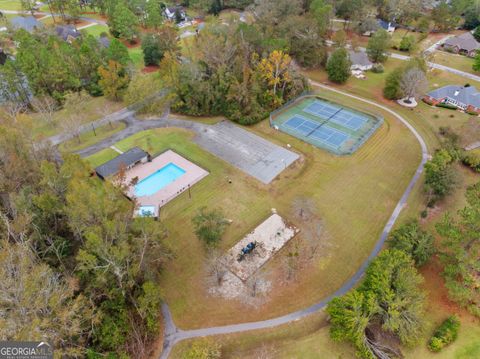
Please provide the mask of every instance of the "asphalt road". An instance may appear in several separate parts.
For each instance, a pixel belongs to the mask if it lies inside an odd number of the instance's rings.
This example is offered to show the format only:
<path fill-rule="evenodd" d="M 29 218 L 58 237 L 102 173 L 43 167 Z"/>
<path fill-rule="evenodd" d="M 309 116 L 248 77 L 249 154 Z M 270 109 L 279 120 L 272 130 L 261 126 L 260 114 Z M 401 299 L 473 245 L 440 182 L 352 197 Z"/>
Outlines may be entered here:
<path fill-rule="evenodd" d="M 413 188 L 418 181 L 428 158 L 428 152 L 426 144 L 421 136 L 410 123 L 401 116 L 392 110 L 384 106 L 363 98 L 311 81 L 311 85 L 327 90 L 332 91 L 369 104 L 379 108 L 391 114 L 411 131 L 417 139 L 421 147 L 422 157 L 416 171 L 391 215 L 371 253 L 358 270 L 342 287 L 325 299 L 306 308 L 279 317 L 261 321 L 206 328 L 191 330 L 182 330 L 176 327 L 173 321 L 168 305 L 165 302 L 162 306 L 162 311 L 165 323 L 164 344 L 160 359 L 167 359 L 174 345 L 180 341 L 187 339 L 216 335 L 236 333 L 254 330 L 271 328 L 299 320 L 324 308 L 330 300 L 337 296 L 340 296 L 346 293 L 355 286 L 364 273 L 369 263 L 377 256 L 384 244 L 392 228 L 406 204 L 409 196 Z"/>

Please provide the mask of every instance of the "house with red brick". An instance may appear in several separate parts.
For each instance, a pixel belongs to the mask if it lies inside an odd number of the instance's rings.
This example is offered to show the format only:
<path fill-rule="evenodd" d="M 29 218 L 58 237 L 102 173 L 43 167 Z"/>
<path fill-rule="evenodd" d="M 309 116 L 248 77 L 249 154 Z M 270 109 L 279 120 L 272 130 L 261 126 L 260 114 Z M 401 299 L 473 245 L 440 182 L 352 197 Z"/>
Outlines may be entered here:
<path fill-rule="evenodd" d="M 475 57 L 476 53 L 480 48 L 480 44 L 470 32 L 463 33 L 464 34 L 447 39 L 442 46 L 444 50 L 458 54 L 465 55 L 471 57 Z"/>
<path fill-rule="evenodd" d="M 448 105 L 467 112 L 472 113 L 480 114 L 480 92 L 473 86 L 461 86 L 449 85 L 430 92 L 423 97 L 423 101 L 433 106 L 436 106 L 440 104 Z"/>

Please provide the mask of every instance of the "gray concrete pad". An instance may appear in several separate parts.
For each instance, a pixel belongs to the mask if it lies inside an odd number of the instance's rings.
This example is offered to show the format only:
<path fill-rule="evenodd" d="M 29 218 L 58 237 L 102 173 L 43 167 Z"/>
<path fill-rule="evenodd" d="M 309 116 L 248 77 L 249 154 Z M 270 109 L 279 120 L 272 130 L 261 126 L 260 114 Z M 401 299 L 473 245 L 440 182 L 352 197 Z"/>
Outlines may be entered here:
<path fill-rule="evenodd" d="M 270 142 L 261 137 L 250 132 L 228 121 L 223 121 L 213 126 L 210 126 L 201 131 L 196 137 L 194 141 L 206 150 L 266 184 L 268 184 L 291 164 L 299 158 L 299 155 Z"/>

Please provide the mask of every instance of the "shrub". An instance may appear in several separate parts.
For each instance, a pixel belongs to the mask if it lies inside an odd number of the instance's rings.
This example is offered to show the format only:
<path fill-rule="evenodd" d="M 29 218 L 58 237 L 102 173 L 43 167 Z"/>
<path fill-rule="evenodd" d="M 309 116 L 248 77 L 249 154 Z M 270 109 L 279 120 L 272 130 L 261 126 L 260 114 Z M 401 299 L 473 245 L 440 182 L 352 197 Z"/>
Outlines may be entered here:
<path fill-rule="evenodd" d="M 426 218 L 428 215 L 428 211 L 429 210 L 426 209 L 422 210 L 420 214 L 421 218 Z"/>
<path fill-rule="evenodd" d="M 443 103 L 439 103 L 435 106 L 438 107 L 449 109 L 455 110 L 458 108 L 454 106 L 449 104 Z"/>
<path fill-rule="evenodd" d="M 480 156 L 473 153 L 467 153 L 469 154 L 465 154 L 462 159 L 462 163 L 466 166 L 467 166 L 473 169 L 474 171 L 479 172 L 480 172 Z"/>
<path fill-rule="evenodd" d="M 371 70 L 374 73 L 383 73 L 384 71 L 384 66 L 381 64 L 374 64 Z"/>
<path fill-rule="evenodd" d="M 403 69 L 397 68 L 387 76 L 383 93 L 385 98 L 392 100 L 398 99 L 402 97 L 403 93 L 400 86 L 400 82 L 403 75 Z"/>
<path fill-rule="evenodd" d="M 433 352 L 438 352 L 451 343 L 457 339 L 460 323 L 458 319 L 454 316 L 450 316 L 437 328 L 433 335 L 428 344 L 428 348 Z"/>
<path fill-rule="evenodd" d="M 399 48 L 400 51 L 405 51 L 409 52 L 413 50 L 414 49 L 416 40 L 414 36 L 413 35 L 410 35 L 403 37 L 400 43 Z"/>

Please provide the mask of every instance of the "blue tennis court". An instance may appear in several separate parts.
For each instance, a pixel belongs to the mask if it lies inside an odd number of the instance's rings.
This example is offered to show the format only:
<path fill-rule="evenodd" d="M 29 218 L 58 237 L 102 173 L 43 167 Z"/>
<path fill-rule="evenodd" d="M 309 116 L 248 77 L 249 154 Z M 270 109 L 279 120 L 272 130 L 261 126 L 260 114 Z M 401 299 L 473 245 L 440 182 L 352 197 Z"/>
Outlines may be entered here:
<path fill-rule="evenodd" d="M 328 120 L 335 123 L 355 131 L 359 129 L 365 125 L 368 120 L 366 117 L 342 107 L 338 106 L 334 104 L 318 100 L 314 100 L 316 101 L 306 107 L 303 111 L 313 115 L 319 117 L 324 120 Z"/>
<path fill-rule="evenodd" d="M 286 121 L 283 125 L 295 131 L 300 133 L 301 135 L 310 137 L 325 144 L 326 145 L 335 149 L 341 146 L 350 136 L 329 126 L 323 123 L 315 122 L 299 115 L 294 115 L 293 117 Z"/>

